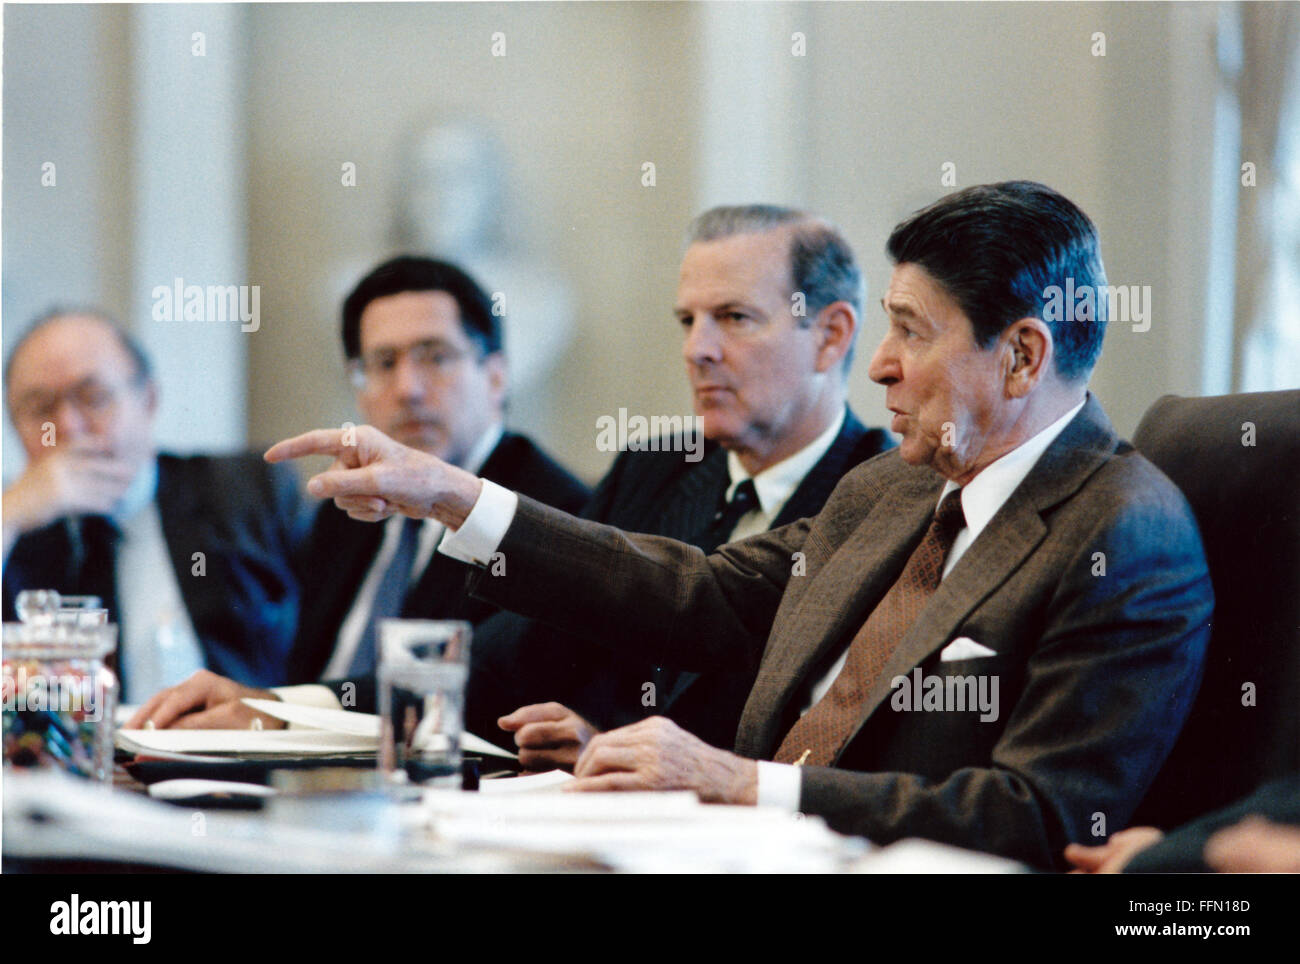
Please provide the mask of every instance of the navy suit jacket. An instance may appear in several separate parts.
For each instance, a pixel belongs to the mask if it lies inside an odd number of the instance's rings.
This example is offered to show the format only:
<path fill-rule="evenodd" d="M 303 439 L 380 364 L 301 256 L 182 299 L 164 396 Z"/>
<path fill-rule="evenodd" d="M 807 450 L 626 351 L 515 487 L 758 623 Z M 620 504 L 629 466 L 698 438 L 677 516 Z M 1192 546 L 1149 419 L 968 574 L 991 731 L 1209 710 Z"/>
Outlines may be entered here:
<path fill-rule="evenodd" d="M 475 633 L 467 698 L 467 728 L 479 735 L 511 747 L 513 737 L 500 731 L 495 719 L 522 705 L 553 700 L 564 703 L 604 730 L 652 715 L 666 715 L 709 742 L 729 749 L 734 741 L 736 723 L 753 682 L 753 675 L 744 671 L 699 675 L 628 656 L 616 640 L 598 640 L 566 634 L 514 614 L 502 613 L 486 621 Z M 699 462 L 687 462 L 678 446 L 662 446 L 663 451 L 627 451 L 619 455 L 581 516 L 629 531 L 661 535 L 700 545 L 729 483 L 726 450 L 709 441 Z M 773 523 L 774 528 L 817 513 L 847 470 L 895 445 L 885 429 L 866 429 L 850 410 L 831 447 L 800 482 Z"/>
<path fill-rule="evenodd" d="M 320 505 L 297 566 L 303 591 L 303 605 L 289 673 L 278 682 L 303 683 L 318 682 L 334 650 L 341 625 L 353 607 L 358 592 L 382 542 L 383 526 L 351 519 L 329 500 Z M 524 436 L 506 432 L 480 470 L 480 476 L 566 511 L 577 511 L 589 496 L 588 488 Z M 401 611 L 402 618 L 464 620 L 477 624 L 497 609 L 465 592 L 466 570 L 460 563 L 435 551 L 419 579 L 407 591 Z M 358 708 L 368 708 L 373 702 L 373 678 L 357 680 Z M 338 692 L 346 681 L 329 681 Z"/>
<path fill-rule="evenodd" d="M 289 466 L 272 466 L 253 454 L 180 456 L 159 454 L 156 502 L 176 581 L 210 670 L 249 685 L 267 685 L 282 681 L 296 624 L 298 589 L 291 562 L 302 530 L 297 476 Z M 9 556 L 3 578 L 5 620 L 15 619 L 14 601 L 19 590 L 29 588 L 70 589 L 75 576 L 70 570 L 72 548 L 66 519 L 20 537 Z M 196 551 L 204 553 L 204 574 L 194 574 Z M 150 696 L 133 692 L 132 699 Z M 129 612 L 120 617 L 129 623 Z"/>

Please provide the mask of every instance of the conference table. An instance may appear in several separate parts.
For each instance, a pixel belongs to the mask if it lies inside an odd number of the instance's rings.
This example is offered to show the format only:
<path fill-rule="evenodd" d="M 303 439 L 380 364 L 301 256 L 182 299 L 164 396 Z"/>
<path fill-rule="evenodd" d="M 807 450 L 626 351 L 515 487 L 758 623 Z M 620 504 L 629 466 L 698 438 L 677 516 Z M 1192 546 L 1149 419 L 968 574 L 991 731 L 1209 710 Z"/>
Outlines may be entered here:
<path fill-rule="evenodd" d="M 5 870 L 14 871 L 116 872 L 150 869 L 220 873 L 531 873 L 615 872 L 1012 873 L 1027 869 L 1013 862 L 924 841 L 901 841 L 884 848 L 830 831 L 821 819 L 769 808 L 704 805 L 691 793 L 568 793 L 563 788 L 571 778 L 562 772 L 520 776 L 496 759 L 467 757 L 469 781 L 452 775 L 420 785 L 396 785 L 365 759 L 269 770 L 268 786 L 251 790 L 253 797 L 225 794 L 200 785 L 175 789 L 180 780 L 155 780 L 171 763 L 155 761 L 153 772 L 119 750 L 111 784 L 93 782 L 50 769 L 5 769 L 3 789 Z M 170 800 L 158 791 L 170 784 L 177 795 Z"/>

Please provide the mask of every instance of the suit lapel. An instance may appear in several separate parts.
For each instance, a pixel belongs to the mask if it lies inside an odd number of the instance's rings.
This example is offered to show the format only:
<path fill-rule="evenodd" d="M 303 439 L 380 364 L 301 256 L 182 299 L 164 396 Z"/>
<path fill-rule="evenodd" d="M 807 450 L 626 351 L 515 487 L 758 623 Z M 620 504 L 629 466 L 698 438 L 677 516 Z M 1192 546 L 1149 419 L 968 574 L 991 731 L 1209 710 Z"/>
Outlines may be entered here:
<path fill-rule="evenodd" d="M 950 642 L 964 619 L 1022 566 L 1049 532 L 1042 514 L 1073 495 L 1113 452 L 1117 440 L 1107 418 L 1090 394 L 1084 408 L 1056 439 L 954 567 L 898 645 L 863 704 L 853 737 L 891 692 L 891 679 L 909 672 Z"/>
<path fill-rule="evenodd" d="M 221 605 L 211 594 L 203 595 L 210 582 L 206 579 L 186 578 L 190 572 L 192 552 L 203 550 L 211 554 L 210 540 L 204 536 L 203 522 L 199 504 L 199 487 L 188 477 L 187 466 L 184 460 L 160 453 L 157 458 L 158 476 L 154 500 L 157 505 L 161 527 L 176 581 L 183 601 L 196 627 L 196 632 L 202 635 L 203 615 L 207 604 Z"/>
<path fill-rule="evenodd" d="M 74 517 L 63 517 L 51 524 L 22 536 L 16 543 L 3 568 L 3 579 L 5 594 L 6 619 L 17 619 L 12 609 L 18 593 L 26 589 L 51 588 L 70 593 L 78 577 L 77 550 L 79 539 L 73 528 L 76 523 Z"/>
<path fill-rule="evenodd" d="M 435 546 L 434 552 L 417 581 L 409 587 L 403 600 L 401 614 L 402 618 L 433 618 L 446 619 L 457 618 L 459 609 L 468 599 L 464 584 L 466 575 L 464 568 L 454 561 L 438 553 Z"/>
<path fill-rule="evenodd" d="M 699 539 L 709 526 L 718 507 L 719 497 L 728 484 L 727 455 L 725 448 L 717 447 L 694 470 L 683 473 L 662 504 L 660 512 L 662 526 L 658 531 L 667 536 L 689 541 Z"/>
<path fill-rule="evenodd" d="M 1006 580 L 1028 557 L 1046 534 L 1047 530 L 1036 508 L 1028 500 L 1017 500 L 1017 506 L 1006 505 L 999 513 L 997 527 L 991 522 L 961 558 L 899 643 L 863 703 L 854 732 L 854 736 L 892 691 L 891 680 L 909 672 L 951 641 L 962 621 Z"/>
<path fill-rule="evenodd" d="M 866 432 L 865 428 L 849 409 L 839 433 L 828 450 L 804 477 L 773 522 L 770 528 L 774 529 L 817 513 L 847 470 L 852 467 L 850 460 Z"/>
<path fill-rule="evenodd" d="M 750 701 L 756 712 L 764 705 L 780 712 L 829 655 L 830 651 L 857 628 L 870 610 L 885 593 L 923 533 L 935 505 L 943 479 L 917 474 L 891 487 L 814 576 L 791 611 L 777 614 L 754 689 L 755 698 Z"/>
<path fill-rule="evenodd" d="M 784 734 L 779 728 L 787 704 L 822 667 L 832 648 L 851 636 L 892 583 L 920 539 L 936 505 L 944 481 L 936 474 L 920 476 L 893 485 L 826 563 L 789 616 L 777 616 L 741 732 L 754 726 L 750 749 L 769 757 Z M 891 678 L 909 672 L 948 642 L 965 618 L 1023 565 L 1048 532 L 1042 513 L 1072 496 L 1114 451 L 1117 437 L 1100 407 L 1090 393 L 1083 409 L 1061 433 L 945 579 L 891 657 L 862 707 L 855 734 L 889 694 Z M 847 598 L 845 606 L 827 606 L 825 600 Z"/>

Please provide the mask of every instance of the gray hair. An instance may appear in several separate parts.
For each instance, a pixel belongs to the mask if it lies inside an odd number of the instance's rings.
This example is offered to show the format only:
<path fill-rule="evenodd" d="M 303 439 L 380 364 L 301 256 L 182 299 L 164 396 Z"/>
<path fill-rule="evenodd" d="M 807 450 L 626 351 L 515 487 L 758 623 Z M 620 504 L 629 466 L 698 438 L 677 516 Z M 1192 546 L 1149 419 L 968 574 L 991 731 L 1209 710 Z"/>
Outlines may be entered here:
<path fill-rule="evenodd" d="M 138 340 L 121 325 L 113 316 L 99 308 L 75 306 L 60 306 L 48 310 L 34 320 L 12 348 L 4 364 L 4 378 L 7 383 L 10 379 L 14 360 L 24 345 L 43 328 L 66 316 L 82 316 L 94 318 L 107 326 L 113 333 L 135 367 L 130 380 L 139 386 L 153 380 L 153 369 L 149 358 Z"/>
<path fill-rule="evenodd" d="M 790 279 L 792 292 L 803 292 L 809 319 L 835 301 L 848 302 L 860 319 L 866 295 L 865 283 L 851 247 L 835 226 L 823 219 L 802 210 L 772 205 L 717 206 L 698 216 L 687 229 L 687 244 L 712 241 L 743 234 L 761 233 L 794 224 L 790 248 Z"/>

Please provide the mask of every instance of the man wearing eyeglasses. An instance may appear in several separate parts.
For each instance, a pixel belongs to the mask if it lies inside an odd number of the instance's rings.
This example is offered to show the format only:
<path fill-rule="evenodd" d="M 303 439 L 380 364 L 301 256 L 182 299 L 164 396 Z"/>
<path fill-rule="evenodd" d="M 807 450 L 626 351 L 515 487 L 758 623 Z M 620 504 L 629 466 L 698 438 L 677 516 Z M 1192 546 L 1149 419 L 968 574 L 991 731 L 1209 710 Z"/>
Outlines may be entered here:
<path fill-rule="evenodd" d="M 589 495 L 585 486 L 522 435 L 503 431 L 503 419 L 508 387 L 501 319 L 488 296 L 470 276 L 451 263 L 404 255 L 380 265 L 357 284 L 342 308 L 342 340 L 358 408 L 366 422 L 406 445 L 474 471 L 527 488 L 539 501 L 574 512 Z M 327 501 L 316 516 L 302 569 L 304 603 L 288 681 L 351 680 L 367 686 L 377 663 L 377 623 L 386 617 L 482 620 L 494 610 L 465 594 L 463 572 L 433 552 L 445 529 L 432 519 L 409 525 L 397 519 L 381 528 L 358 523 Z"/>
<path fill-rule="evenodd" d="M 36 321 L 15 347 L 5 369 L 7 405 L 28 460 L 23 473 L 3 494 L 4 618 L 12 620 L 18 591 L 44 588 L 99 597 L 119 627 L 118 670 L 124 699 L 139 699 L 204 667 L 254 685 L 282 679 L 294 630 L 298 599 L 291 558 L 300 532 L 298 487 L 294 473 L 268 472 L 260 459 L 248 455 L 183 457 L 156 453 L 152 434 L 159 397 L 147 357 L 126 331 L 96 312 L 55 312 Z"/>
<path fill-rule="evenodd" d="M 542 502 L 574 513 L 585 503 L 589 491 L 526 437 L 502 429 L 508 387 L 501 320 L 489 297 L 471 277 L 451 263 L 403 255 L 374 268 L 349 294 L 342 308 L 342 342 L 358 408 L 365 421 L 401 443 L 522 491 Z M 393 520 L 381 527 L 353 520 L 327 500 L 318 509 L 298 565 L 303 601 L 288 672 L 274 683 L 308 684 L 283 688 L 276 694 L 299 703 L 348 708 L 372 703 L 378 655 L 378 625 L 383 618 L 464 619 L 476 624 L 496 610 L 465 593 L 463 569 L 435 550 L 445 528 L 434 520 Z M 247 728 L 256 716 L 238 698 L 258 694 L 212 673 L 200 673 L 169 691 L 154 694 L 130 725 L 142 725 L 157 706 L 167 708 L 160 720 L 187 713 L 174 726 Z M 263 716 L 267 727 L 283 725 Z"/>

